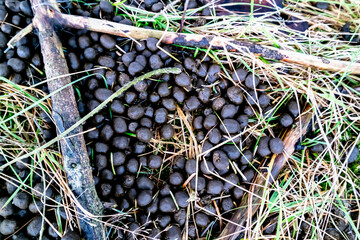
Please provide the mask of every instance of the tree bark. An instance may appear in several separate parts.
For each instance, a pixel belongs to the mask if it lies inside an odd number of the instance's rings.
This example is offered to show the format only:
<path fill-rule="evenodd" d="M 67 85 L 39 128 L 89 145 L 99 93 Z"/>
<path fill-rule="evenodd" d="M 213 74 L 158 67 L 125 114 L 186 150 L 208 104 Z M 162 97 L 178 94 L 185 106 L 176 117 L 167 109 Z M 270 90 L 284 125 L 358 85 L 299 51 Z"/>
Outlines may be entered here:
<path fill-rule="evenodd" d="M 63 158 L 63 164 L 70 187 L 76 196 L 83 209 L 96 216 L 101 216 L 103 211 L 103 207 L 97 195 L 91 170 L 84 139 L 82 133 L 82 127 L 80 126 L 70 133 L 74 137 L 60 140 L 60 145 Z M 33 25 L 37 29 L 47 78 L 57 78 L 48 82 L 49 91 L 52 92 L 70 83 L 71 81 L 70 77 L 61 77 L 68 75 L 69 71 L 65 60 L 61 43 L 55 32 L 52 24 L 47 16 L 52 10 L 49 10 L 49 6 L 55 6 L 53 2 L 45 0 L 31 0 L 34 13 Z M 69 86 L 58 93 L 52 96 L 52 109 L 58 134 L 60 134 L 73 125 L 80 119 L 73 88 Z M 103 225 L 98 221 L 87 216 L 87 213 L 78 208 L 81 229 L 84 234 L 86 239 L 105 239 L 105 230 Z"/>
<path fill-rule="evenodd" d="M 262 201 L 261 197 L 264 195 L 264 191 L 273 183 L 281 171 L 284 167 L 285 163 L 295 150 L 295 145 L 300 138 L 307 133 L 312 117 L 312 112 L 309 104 L 304 111 L 304 113 L 297 121 L 293 128 L 287 132 L 283 140 L 284 144 L 284 151 L 275 157 L 273 164 L 268 166 L 271 171 L 270 177 L 268 170 L 263 170 L 261 174 L 257 174 L 250 188 L 249 193 L 244 194 L 244 195 L 238 209 L 233 215 L 231 219 L 222 232 L 218 239 L 225 240 L 235 240 L 246 229 L 245 225 L 247 221 L 252 219 L 257 210 L 260 206 Z"/>

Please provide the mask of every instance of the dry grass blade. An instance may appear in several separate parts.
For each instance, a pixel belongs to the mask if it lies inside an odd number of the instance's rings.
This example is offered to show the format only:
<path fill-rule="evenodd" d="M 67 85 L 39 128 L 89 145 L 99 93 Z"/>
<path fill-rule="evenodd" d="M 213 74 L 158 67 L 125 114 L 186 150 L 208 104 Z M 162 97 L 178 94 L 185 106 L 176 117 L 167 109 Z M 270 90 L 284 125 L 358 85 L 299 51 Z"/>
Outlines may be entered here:
<path fill-rule="evenodd" d="M 77 226 L 75 205 L 73 200 L 76 199 L 71 193 L 65 178 L 65 174 L 61 166 L 61 158 L 59 153 L 52 149 L 44 149 L 33 155 L 27 161 L 21 160 L 14 160 L 39 147 L 43 142 L 42 132 L 47 130 L 49 126 L 40 116 L 41 111 L 50 111 L 50 104 L 47 100 L 41 101 L 37 99 L 45 97 L 45 93 L 35 88 L 24 88 L 10 82 L 0 82 L 0 105 L 1 109 L 0 126 L 0 160 L 13 163 L 4 168 L 0 174 L 0 179 L 15 188 L 15 192 L 7 199 L 7 204 L 11 204 L 12 199 L 19 193 L 24 192 L 32 196 L 34 202 L 39 200 L 44 206 L 43 210 L 38 209 L 39 213 L 44 217 L 43 221 L 51 225 L 50 221 L 44 216 L 45 211 L 55 211 L 60 208 L 66 209 L 67 220 L 65 224 L 65 229 L 70 225 Z M 60 200 L 54 197 L 46 196 L 45 191 L 49 186 L 57 194 L 63 196 Z M 34 175 L 43 180 L 44 191 L 42 191 L 35 187 Z M 26 174 L 21 176 L 14 171 L 15 166 L 24 169 Z M 62 236 L 64 228 L 59 227 L 59 230 L 54 229 L 59 236 Z M 23 111 L 34 103 L 39 107 L 33 107 L 26 111 Z"/>

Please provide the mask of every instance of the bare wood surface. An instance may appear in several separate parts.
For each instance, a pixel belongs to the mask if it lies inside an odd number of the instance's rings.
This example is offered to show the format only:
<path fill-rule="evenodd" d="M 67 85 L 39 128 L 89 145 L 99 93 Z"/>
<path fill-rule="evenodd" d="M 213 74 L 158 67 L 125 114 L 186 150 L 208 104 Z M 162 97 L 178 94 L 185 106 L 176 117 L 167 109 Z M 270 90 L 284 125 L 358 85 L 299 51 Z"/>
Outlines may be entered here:
<path fill-rule="evenodd" d="M 233 215 L 231 219 L 222 232 L 218 239 L 227 240 L 235 240 L 240 234 L 244 232 L 247 220 L 252 218 L 261 204 L 262 199 L 258 196 L 263 196 L 267 186 L 274 182 L 280 172 L 285 167 L 285 163 L 295 150 L 295 145 L 300 138 L 305 135 L 312 118 L 312 112 L 309 104 L 304 111 L 304 113 L 297 121 L 293 128 L 287 132 L 283 140 L 284 144 L 284 150 L 282 154 L 277 155 L 271 167 L 271 174 L 269 177 L 268 171 L 264 170 L 261 174 L 257 174 L 250 188 L 249 193 L 244 194 L 244 195 L 238 209 Z"/>
<path fill-rule="evenodd" d="M 196 34 L 190 34 L 167 32 L 156 30 L 140 28 L 105 20 L 71 15 L 63 14 L 58 11 L 52 11 L 51 18 L 60 25 L 78 29 L 87 29 L 93 31 L 105 33 L 113 35 L 137 39 L 145 39 L 152 37 L 159 39 L 166 44 L 175 44 L 183 46 L 204 48 L 221 49 L 225 48 L 229 51 L 237 51 L 249 53 L 269 59 L 289 62 L 325 70 L 339 72 L 349 72 L 353 74 L 360 74 L 360 63 L 328 59 L 316 56 L 309 55 L 292 51 L 281 50 L 251 42 L 235 40 L 216 36 L 208 36 Z"/>
<path fill-rule="evenodd" d="M 4 51 L 4 53 L 8 52 L 10 49 L 14 48 L 14 47 L 18 41 L 22 39 L 24 37 L 31 32 L 32 32 L 33 28 L 33 24 L 31 22 L 29 25 L 18 32 L 7 44 L 8 48 Z"/>
<path fill-rule="evenodd" d="M 74 137 L 59 140 L 63 159 L 63 164 L 70 188 L 74 192 L 83 208 L 87 211 L 96 216 L 101 216 L 103 212 L 103 207 L 97 195 L 91 170 L 84 139 L 81 133 L 83 127 L 79 126 L 70 133 Z M 55 32 L 52 24 L 47 16 L 49 12 L 49 6 L 55 3 L 45 0 L 31 0 L 34 13 L 33 26 L 37 29 L 47 78 L 57 78 L 48 82 L 48 89 L 52 92 L 70 83 L 69 71 L 67 65 L 63 52 L 62 45 Z M 51 96 L 52 108 L 58 135 L 65 131 L 73 125 L 80 119 L 73 88 L 70 86 Z M 86 239 L 98 240 L 105 239 L 105 229 L 99 221 L 85 217 L 87 213 L 79 214 L 81 231 L 84 233 Z"/>
<path fill-rule="evenodd" d="M 289 51 L 261 45 L 256 43 L 231 39 L 222 37 L 205 35 L 176 33 L 135 27 L 105 20 L 72 15 L 62 14 L 57 8 L 52 8 L 47 17 L 59 25 L 77 29 L 86 29 L 98 32 L 135 39 L 146 39 L 150 37 L 161 39 L 161 42 L 167 44 L 174 44 L 191 47 L 222 49 L 226 48 L 229 51 L 235 51 L 249 53 L 269 59 L 283 61 L 334 72 L 345 72 L 355 74 L 360 74 L 360 63 L 355 60 L 354 62 L 337 60 L 305 54 L 293 51 Z M 22 37 L 29 33 L 23 30 L 22 34 L 25 33 Z M 32 26 L 28 26 L 27 31 Z M 12 43 L 13 39 L 11 39 L 10 44 Z"/>

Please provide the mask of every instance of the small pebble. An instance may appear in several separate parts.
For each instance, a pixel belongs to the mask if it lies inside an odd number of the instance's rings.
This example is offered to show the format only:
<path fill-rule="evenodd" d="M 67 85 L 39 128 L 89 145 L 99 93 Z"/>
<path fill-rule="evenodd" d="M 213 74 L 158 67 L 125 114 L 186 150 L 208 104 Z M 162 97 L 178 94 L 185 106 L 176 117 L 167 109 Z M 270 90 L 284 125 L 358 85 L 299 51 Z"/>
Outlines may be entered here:
<path fill-rule="evenodd" d="M 205 160 L 201 162 L 200 165 L 200 169 L 202 172 L 204 174 L 211 175 L 209 174 L 214 173 L 215 168 L 212 162 L 206 161 Z"/>
<path fill-rule="evenodd" d="M 197 191 L 201 191 L 205 189 L 206 185 L 206 181 L 205 178 L 201 177 L 198 177 L 197 182 Z M 193 189 L 195 189 L 196 179 L 197 178 L 193 178 L 190 182 L 190 187 Z"/>
<path fill-rule="evenodd" d="M 157 91 L 159 95 L 159 96 L 164 97 L 166 97 L 170 95 L 171 93 L 171 91 L 170 86 L 168 82 L 163 82 L 158 85 L 158 89 Z"/>
<path fill-rule="evenodd" d="M 185 97 L 185 93 L 183 89 L 179 87 L 175 86 L 171 87 L 173 88 L 173 97 L 178 103 L 182 103 L 185 99 L 186 95 Z"/>
<path fill-rule="evenodd" d="M 228 118 L 233 118 L 237 113 L 238 109 L 235 105 L 231 104 L 226 104 L 228 105 L 224 105 L 221 110 L 221 116 L 223 119 Z"/>
<path fill-rule="evenodd" d="M 121 136 L 113 138 L 112 145 L 117 148 L 122 150 L 123 149 L 127 149 L 129 147 L 130 139 L 128 137 L 124 136 Z"/>
<path fill-rule="evenodd" d="M 5 203 L 10 199 L 8 197 L 4 197 L 0 199 L 0 216 L 4 217 L 5 218 L 12 215 L 13 213 L 13 205 L 9 202 L 5 207 Z"/>
<path fill-rule="evenodd" d="M 10 74 L 10 69 L 6 63 L 1 63 L 0 66 L 0 76 L 7 78 Z"/>
<path fill-rule="evenodd" d="M 253 158 L 253 153 L 249 150 L 245 150 L 242 155 L 240 161 L 242 165 L 247 165 L 252 162 Z"/>
<path fill-rule="evenodd" d="M 234 173 L 232 173 L 228 175 L 224 179 L 228 181 L 225 181 L 224 186 L 224 190 L 227 191 L 231 190 L 231 189 L 237 185 L 240 181 L 239 177 Z"/>
<path fill-rule="evenodd" d="M 89 37 L 85 35 L 83 35 L 79 37 L 78 40 L 78 44 L 81 49 L 84 49 L 90 47 L 91 43 L 91 41 Z M 76 45 L 72 44 L 74 45 L 71 47 L 76 48 Z"/>
<path fill-rule="evenodd" d="M 254 176 L 255 176 L 255 172 L 252 168 L 248 168 L 244 170 L 243 173 L 243 174 L 245 178 L 242 178 L 242 181 L 246 183 L 250 183 Z"/>
<path fill-rule="evenodd" d="M 127 162 L 126 167 L 127 171 L 131 173 L 137 173 L 139 168 L 139 162 L 135 159 L 133 158 L 131 159 Z"/>
<path fill-rule="evenodd" d="M 125 66 L 129 66 L 131 62 L 133 62 L 135 58 L 135 53 L 133 52 L 127 52 L 129 53 L 125 53 L 122 57 L 122 60 L 125 65 Z"/>
<path fill-rule="evenodd" d="M 202 103 L 208 103 L 210 100 L 211 93 L 211 89 L 209 88 L 201 88 L 198 94 L 198 97 Z"/>
<path fill-rule="evenodd" d="M 181 231 L 179 227 L 173 225 L 173 227 L 172 225 L 168 231 L 167 231 L 166 235 L 166 239 L 169 240 L 180 240 L 181 238 Z"/>
<path fill-rule="evenodd" d="M 155 3 L 153 6 L 152 4 L 151 11 L 154 12 L 160 12 L 161 10 L 164 6 L 165 5 L 161 2 L 159 2 Z"/>
<path fill-rule="evenodd" d="M 63 240 L 81 240 L 80 236 L 76 233 L 70 230 L 68 230 L 65 235 L 60 239 Z"/>
<path fill-rule="evenodd" d="M 170 185 L 171 184 L 175 186 L 178 186 L 182 184 L 183 184 L 184 179 L 183 178 L 182 174 L 178 172 L 175 172 L 171 174 L 169 178 Z"/>
<path fill-rule="evenodd" d="M 23 46 L 19 46 L 17 49 L 17 55 L 21 58 L 25 59 L 29 59 L 31 57 L 31 53 L 29 48 L 27 46 L 21 45 Z"/>
<path fill-rule="evenodd" d="M 108 98 L 113 94 L 113 91 L 109 89 L 105 88 L 99 88 L 95 90 L 94 94 L 95 98 L 101 102 L 105 101 Z"/>
<path fill-rule="evenodd" d="M 213 154 L 213 156 L 212 161 L 214 165 L 217 169 L 221 171 L 225 171 L 229 169 L 229 163 L 227 155 L 223 151 L 219 150 L 215 150 Z"/>
<path fill-rule="evenodd" d="M 238 200 L 241 199 L 244 193 L 244 192 L 241 188 L 237 187 L 236 186 L 233 190 L 233 194 L 234 198 Z"/>
<path fill-rule="evenodd" d="M 126 157 L 126 156 L 123 152 L 117 151 L 118 152 L 114 152 L 113 155 L 113 162 L 114 166 L 119 166 L 125 163 Z"/>
<path fill-rule="evenodd" d="M 29 195 L 27 193 L 23 192 L 18 192 L 13 199 L 12 204 L 21 209 L 27 209 L 29 204 Z"/>
<path fill-rule="evenodd" d="M 152 55 L 149 60 L 150 66 L 153 70 L 156 70 L 162 68 L 164 65 L 161 59 L 158 55 Z"/>
<path fill-rule="evenodd" d="M 317 144 L 313 146 L 312 146 L 310 150 L 313 152 L 319 153 L 323 151 L 324 150 L 324 146 L 323 145 L 319 143 L 320 144 Z"/>
<path fill-rule="evenodd" d="M 212 104 L 212 106 L 213 110 L 218 111 L 220 111 L 225 104 L 226 103 L 224 98 L 220 98 L 222 97 L 215 99 Z"/>
<path fill-rule="evenodd" d="M 231 198 L 227 198 L 223 199 L 221 206 L 222 206 L 222 210 L 225 212 L 229 211 L 235 208 L 235 206 Z"/>
<path fill-rule="evenodd" d="M 213 130 L 209 132 L 208 137 L 210 142 L 216 145 L 216 144 L 220 143 L 222 136 L 220 130 L 218 128 L 214 128 Z"/>
<path fill-rule="evenodd" d="M 162 101 L 161 100 L 163 106 L 169 111 L 175 111 L 176 109 L 176 104 L 174 99 L 172 98 L 163 98 Z"/>
<path fill-rule="evenodd" d="M 98 64 L 102 66 L 104 66 L 108 68 L 114 68 L 115 66 L 115 62 L 112 57 L 108 56 L 100 56 L 98 59 Z M 130 70 L 129 71 L 130 73 Z"/>

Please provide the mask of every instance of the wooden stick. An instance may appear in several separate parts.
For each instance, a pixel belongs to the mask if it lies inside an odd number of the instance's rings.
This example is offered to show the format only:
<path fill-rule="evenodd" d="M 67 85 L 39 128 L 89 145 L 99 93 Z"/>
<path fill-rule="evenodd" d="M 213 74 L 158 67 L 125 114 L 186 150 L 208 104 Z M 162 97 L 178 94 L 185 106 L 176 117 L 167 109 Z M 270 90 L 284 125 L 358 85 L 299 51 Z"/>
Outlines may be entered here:
<path fill-rule="evenodd" d="M 280 50 L 276 48 L 265 46 L 255 43 L 230 39 L 222 37 L 194 34 L 185 34 L 181 33 L 165 32 L 157 30 L 139 28 L 106 20 L 63 14 L 55 8 L 50 9 L 48 17 L 55 21 L 57 24 L 77 29 L 87 29 L 93 31 L 105 33 L 113 35 L 137 39 L 146 39 L 150 37 L 161 39 L 161 42 L 167 44 L 175 44 L 183 46 L 216 49 L 222 49 L 226 48 L 229 51 L 235 51 L 249 53 L 269 59 L 283 61 L 334 72 L 346 72 L 354 74 L 360 74 L 360 63 L 356 62 L 343 61 L 324 58 L 286 50 Z M 14 41 L 11 38 L 10 42 Z"/>
<path fill-rule="evenodd" d="M 360 63 L 329 59 L 300 53 L 292 51 L 281 50 L 271 47 L 263 46 L 256 43 L 236 40 L 215 36 L 208 36 L 196 34 L 189 34 L 166 32 L 156 30 L 140 28 L 113 22 L 105 20 L 71 15 L 63 14 L 58 11 L 52 11 L 50 17 L 60 25 L 78 29 L 87 29 L 93 31 L 105 33 L 113 35 L 137 39 L 146 39 L 150 37 L 161 39 L 162 43 L 169 44 L 175 44 L 183 46 L 218 49 L 222 49 L 226 48 L 229 51 L 234 51 L 249 53 L 269 59 L 283 61 L 335 72 L 349 72 L 353 74 L 360 74 Z"/>
<path fill-rule="evenodd" d="M 8 52 L 10 49 L 14 48 L 14 47 L 18 41 L 22 39 L 24 37 L 31 32 L 32 32 L 33 28 L 33 24 L 31 22 L 29 25 L 21 30 L 12 38 L 11 39 L 7 44 L 8 48 L 4 51 L 4 53 Z"/>
<path fill-rule="evenodd" d="M 69 133 L 74 137 L 67 139 L 61 138 L 60 144 L 63 160 L 63 164 L 70 187 L 77 197 L 79 202 L 82 206 L 87 211 L 96 216 L 101 216 L 103 212 L 103 207 L 97 194 L 95 187 L 89 160 L 83 135 L 79 134 L 83 131 L 81 125 Z M 54 5 L 54 2 L 46 0 L 31 0 L 34 13 L 33 23 L 33 27 L 37 29 L 47 78 L 57 78 L 48 82 L 48 89 L 52 92 L 72 82 L 69 76 L 69 72 L 63 52 L 62 45 L 55 32 L 52 24 L 47 16 L 49 13 L 49 6 Z M 51 97 L 53 114 L 58 131 L 58 135 L 64 132 L 73 125 L 77 123 L 80 118 L 73 89 L 70 85 Z M 86 239 L 91 239 L 98 240 L 105 239 L 105 228 L 100 222 L 89 218 L 84 217 L 80 219 L 80 227 L 84 234 Z M 77 211 L 81 211 L 79 207 Z"/>
<path fill-rule="evenodd" d="M 261 174 L 257 174 L 250 188 L 249 192 L 244 195 L 238 209 L 233 216 L 220 235 L 218 239 L 227 240 L 235 240 L 245 229 L 244 225 L 246 224 L 247 220 L 251 219 L 261 204 L 261 198 L 268 185 L 272 184 L 284 167 L 285 163 L 295 150 L 295 145 L 300 138 L 305 135 L 312 118 L 312 113 L 310 105 L 308 105 L 301 117 L 300 116 L 293 128 L 287 132 L 283 140 L 284 144 L 284 151 L 275 157 L 272 166 L 270 163 L 269 169 L 271 169 L 271 176 L 268 175 L 268 171 L 264 170 Z"/>

